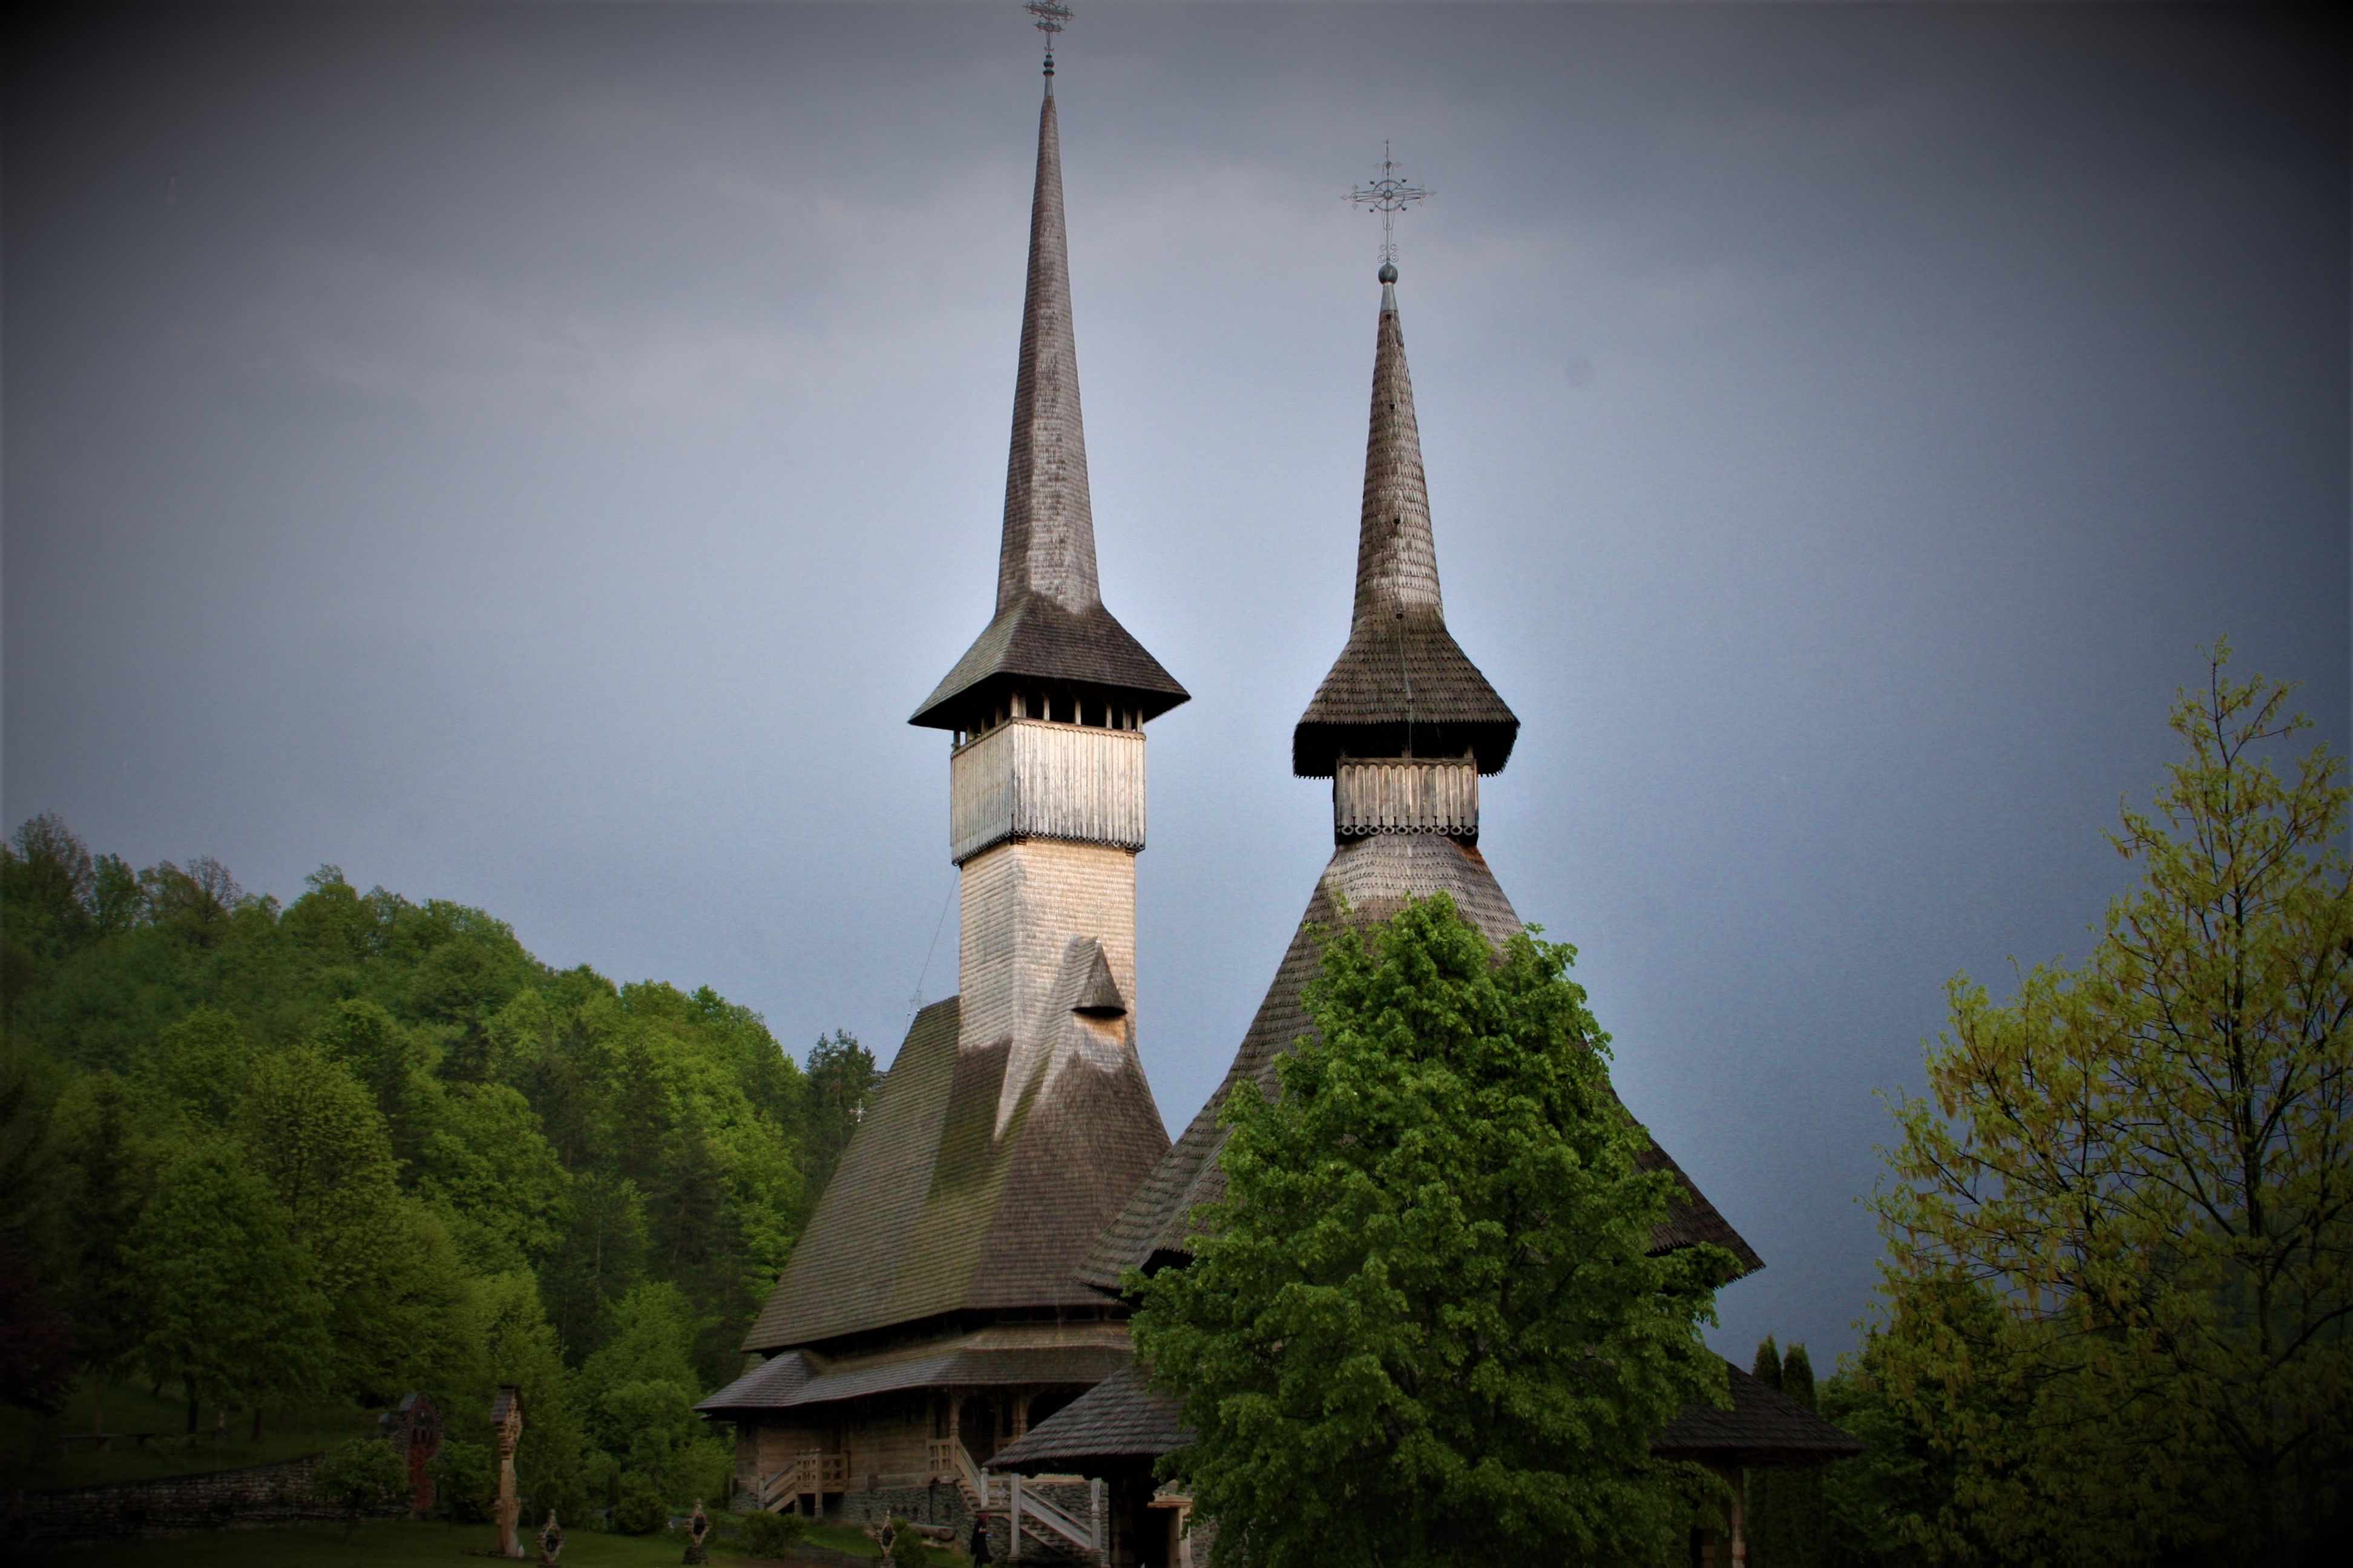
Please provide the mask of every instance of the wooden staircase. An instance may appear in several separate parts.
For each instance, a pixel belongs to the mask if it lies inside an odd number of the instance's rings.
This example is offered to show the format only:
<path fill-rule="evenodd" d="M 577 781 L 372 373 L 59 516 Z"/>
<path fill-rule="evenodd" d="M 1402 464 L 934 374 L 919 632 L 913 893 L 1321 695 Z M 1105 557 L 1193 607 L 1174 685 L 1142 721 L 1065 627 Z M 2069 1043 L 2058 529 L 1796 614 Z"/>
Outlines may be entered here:
<path fill-rule="evenodd" d="M 851 1458 L 847 1452 L 831 1454 L 810 1450 L 790 1458 L 781 1468 L 760 1478 L 759 1507 L 772 1512 L 797 1506 L 803 1498 L 809 1500 L 808 1514 L 822 1513 L 824 1494 L 848 1491 Z"/>

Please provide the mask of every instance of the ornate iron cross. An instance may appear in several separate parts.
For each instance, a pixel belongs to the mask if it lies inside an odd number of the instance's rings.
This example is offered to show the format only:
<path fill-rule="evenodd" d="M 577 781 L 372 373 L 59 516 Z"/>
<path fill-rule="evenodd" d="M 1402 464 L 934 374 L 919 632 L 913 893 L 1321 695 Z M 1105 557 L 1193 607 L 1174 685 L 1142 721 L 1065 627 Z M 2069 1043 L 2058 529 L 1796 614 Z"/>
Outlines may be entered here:
<path fill-rule="evenodd" d="M 1381 257 L 1384 263 L 1393 264 L 1397 258 L 1393 229 L 1394 216 L 1415 203 L 1427 199 L 1432 193 L 1402 178 L 1390 154 L 1390 145 L 1386 140 L 1379 177 L 1365 185 L 1354 188 L 1348 195 L 1352 205 L 1378 212 L 1382 216 L 1384 236 Z"/>

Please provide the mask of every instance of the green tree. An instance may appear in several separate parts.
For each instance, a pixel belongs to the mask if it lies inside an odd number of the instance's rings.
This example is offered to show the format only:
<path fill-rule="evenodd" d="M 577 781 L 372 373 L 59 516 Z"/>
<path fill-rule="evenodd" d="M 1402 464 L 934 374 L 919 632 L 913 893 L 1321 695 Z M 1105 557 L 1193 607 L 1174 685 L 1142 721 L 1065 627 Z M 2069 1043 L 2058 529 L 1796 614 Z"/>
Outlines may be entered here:
<path fill-rule="evenodd" d="M 71 1388 L 77 1347 L 66 1316 L 51 1291 L 42 1287 L 63 1248 L 57 1236 L 61 1170 L 47 1097 L 37 1091 L 37 1073 L 30 1054 L 12 1042 L 0 1047 L 0 1404 L 54 1415 Z"/>
<path fill-rule="evenodd" d="M 337 1352 L 336 1376 L 340 1388 L 370 1405 L 390 1404 L 407 1392 L 462 1377 L 479 1358 L 479 1347 L 470 1338 L 469 1279 L 438 1217 L 419 1201 L 403 1194 L 374 1213 L 363 1246 L 349 1248 L 343 1289 L 332 1300 L 327 1324 Z"/>
<path fill-rule="evenodd" d="M 498 1385 L 510 1383 L 522 1389 L 527 1426 L 516 1457 L 519 1483 L 534 1516 L 552 1507 L 566 1517 L 578 1512 L 584 1497 L 582 1473 L 587 1440 L 572 1374 L 529 1275 L 516 1272 L 477 1282 L 471 1317 L 481 1351 L 472 1373 L 479 1381 L 454 1393 L 449 1409 L 487 1413 Z"/>
<path fill-rule="evenodd" d="M 541 1130 L 537 1115 L 522 1094 L 502 1083 L 452 1085 L 442 1102 L 440 1117 L 426 1144 L 418 1191 L 439 1216 L 470 1268 L 486 1275 L 539 1267 L 554 1251 L 567 1209 L 570 1181 Z"/>
<path fill-rule="evenodd" d="M 2170 721 L 2185 749 L 2146 812 L 2125 806 L 2114 846 L 2141 869 L 2137 884 L 2115 900 L 2085 963 L 2038 965 L 2000 1006 L 1964 974 L 1950 983 L 1951 1029 L 1928 1052 L 1929 1099 L 1900 1101 L 1892 1181 L 1878 1193 L 1887 1316 L 1873 1373 L 1888 1403 L 1955 1465 L 1951 1503 L 1913 1527 L 1932 1550 L 2040 1561 L 2126 1562 L 2197 1549 L 2230 1560 L 2289 1561 L 2343 1495 L 2353 1447 L 2353 873 L 2343 847 L 2348 798 L 2343 763 L 2325 748 L 2274 761 L 2307 721 L 2288 714 L 2289 688 L 2228 677 L 2228 645 L 2217 646 L 2205 689 L 2180 693 Z"/>
<path fill-rule="evenodd" d="M 238 1130 L 258 1170 L 289 1215 L 295 1238 L 310 1251 L 316 1262 L 317 1284 L 330 1297 L 340 1296 L 357 1279 L 375 1243 L 371 1234 L 396 1194 L 393 1155 L 381 1116 L 364 1089 L 342 1065 L 306 1047 L 267 1059 L 257 1068 Z"/>
<path fill-rule="evenodd" d="M 805 1066 L 807 1102 L 804 1131 L 803 1156 L 808 1201 L 813 1205 L 819 1198 L 863 1112 L 865 1103 L 879 1078 L 874 1058 L 854 1037 L 837 1027 L 830 1037 L 820 1037 L 809 1052 Z"/>
<path fill-rule="evenodd" d="M 121 1084 L 111 1071 L 103 1071 L 75 1085 L 59 1107 L 60 1154 L 70 1173 L 70 1190 L 64 1207 L 64 1238 L 69 1253 L 64 1273 L 67 1310 L 72 1321 L 78 1361 L 94 1378 L 93 1432 L 104 1433 L 107 1379 L 137 1350 L 145 1334 L 148 1313 L 131 1264 L 127 1244 L 152 1194 L 156 1158 L 137 1126 Z"/>
<path fill-rule="evenodd" d="M 392 1152 L 400 1168 L 412 1174 L 419 1168 L 441 1112 L 441 1087 L 432 1074 L 437 1053 L 428 1038 L 404 1027 L 383 1005 L 368 998 L 345 1000 L 331 1011 L 315 1030 L 312 1042 L 322 1055 L 342 1064 L 371 1095 L 385 1123 Z"/>
<path fill-rule="evenodd" d="M 693 1364 L 698 1325 L 687 1296 L 669 1282 L 639 1285 L 615 1307 L 613 1328 L 601 1347 L 583 1363 L 576 1380 L 596 1444 L 618 1463 L 618 1483 L 625 1491 L 653 1489 L 667 1503 L 686 1505 L 702 1497 L 725 1495 L 732 1452 L 694 1413 L 693 1404 L 703 1389 Z"/>
<path fill-rule="evenodd" d="M 1772 1467 L 1752 1470 L 1747 1477 L 1747 1531 L 1752 1568 L 1812 1568 L 1822 1561 L 1824 1530 L 1821 1473 L 1817 1468 Z M 1809 1411 L 1817 1407 L 1810 1358 L 1802 1343 L 1793 1343 L 1784 1355 L 1770 1334 L 1759 1344 L 1753 1375 Z"/>
<path fill-rule="evenodd" d="M 1395 1566 L 1492 1560 L 1618 1563 L 1672 1560 L 1702 1482 L 1695 1468 L 1653 1459 L 1649 1438 L 1690 1402 L 1725 1399 L 1723 1372 L 1699 1334 L 1732 1259 L 1712 1247 L 1651 1255 L 1650 1240 L 1673 1194 L 1672 1177 L 1636 1167 L 1648 1138 L 1616 1101 L 1604 1066 L 1607 1044 L 1567 973 L 1573 950 L 1517 934 L 1498 952 L 1442 896 L 1409 903 L 1384 926 L 1331 936 L 1306 1002 L 1315 1030 L 1277 1063 L 1278 1098 L 1240 1085 L 1225 1110 L 1227 1200 L 1197 1211 L 1193 1263 L 1126 1281 L 1141 1299 L 1134 1335 L 1156 1384 L 1180 1396 L 1198 1443 L 1169 1458 L 1170 1471 L 1221 1524 L 1219 1558 L 1279 1568 L 1341 1561 Z"/>
<path fill-rule="evenodd" d="M 344 1542 L 348 1544 L 353 1530 L 368 1512 L 382 1510 L 407 1490 L 409 1480 L 406 1466 L 389 1443 L 375 1436 L 346 1440 L 326 1453 L 311 1477 L 312 1495 L 338 1502 L 345 1511 Z"/>
<path fill-rule="evenodd" d="M 591 1169 L 575 1177 L 571 1188 L 570 1221 L 557 1253 L 544 1271 L 551 1314 L 565 1345 L 588 1352 L 602 1342 L 613 1306 L 644 1279 L 649 1242 L 642 1204 L 634 1183 Z"/>
<path fill-rule="evenodd" d="M 196 1430 L 202 1401 L 259 1405 L 272 1394 L 318 1387 L 324 1381 L 330 1351 L 325 1330 L 326 1303 L 311 1282 L 310 1260 L 290 1235 L 290 1215 L 235 1150 L 215 1142 L 184 1155 L 163 1173 L 156 1194 L 133 1230 L 128 1253 L 149 1322 L 140 1358 L 157 1381 L 178 1378 L 185 1385 L 189 1432 Z"/>
<path fill-rule="evenodd" d="M 201 1132 L 211 1132 L 227 1126 L 242 1104 L 254 1066 L 253 1053 L 236 1016 L 217 1007 L 197 1006 L 164 1031 L 155 1047 L 138 1066 L 142 1079 L 149 1089 Z"/>

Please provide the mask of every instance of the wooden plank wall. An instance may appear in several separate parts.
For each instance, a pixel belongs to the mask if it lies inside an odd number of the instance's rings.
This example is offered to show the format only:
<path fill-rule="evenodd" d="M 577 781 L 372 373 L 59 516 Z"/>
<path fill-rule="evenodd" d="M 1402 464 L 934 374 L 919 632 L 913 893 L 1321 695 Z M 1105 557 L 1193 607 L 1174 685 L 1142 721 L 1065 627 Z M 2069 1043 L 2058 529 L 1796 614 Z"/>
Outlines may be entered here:
<path fill-rule="evenodd" d="M 952 859 L 959 865 L 994 844 L 1014 837 L 1048 837 L 1140 850 L 1144 847 L 1145 820 L 1145 734 L 1139 730 L 1112 730 L 1032 720 L 1014 720 L 991 730 L 953 754 L 951 768 Z"/>
<path fill-rule="evenodd" d="M 1478 776 L 1475 763 L 1468 760 L 1393 759 L 1375 761 L 1340 761 L 1335 767 L 1334 787 L 1335 832 L 1342 837 L 1356 837 L 1379 831 L 1438 833 L 1451 837 L 1475 837 L 1478 829 Z"/>

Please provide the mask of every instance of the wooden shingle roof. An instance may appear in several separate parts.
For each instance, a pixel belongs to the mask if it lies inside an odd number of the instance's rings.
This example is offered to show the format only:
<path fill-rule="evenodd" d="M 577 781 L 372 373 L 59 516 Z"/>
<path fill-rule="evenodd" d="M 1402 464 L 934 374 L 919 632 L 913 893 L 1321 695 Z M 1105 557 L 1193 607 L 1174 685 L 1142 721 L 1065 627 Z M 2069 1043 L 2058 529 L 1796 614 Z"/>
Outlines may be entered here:
<path fill-rule="evenodd" d="M 1482 773 L 1503 769 L 1515 742 L 1519 721 L 1455 641 L 1445 623 L 1413 394 L 1392 287 L 1385 284 L 1377 332 L 1354 606 L 1349 639 L 1293 731 L 1293 771 L 1303 776 L 1330 776 L 1338 756 L 1474 756 Z"/>
<path fill-rule="evenodd" d="M 1187 700 L 1187 692 L 1101 604 L 1071 308 L 1056 107 L 1050 77 L 1041 108 L 1028 271 L 1009 453 L 996 606 L 989 625 L 910 720 L 914 725 L 947 729 L 968 728 L 1008 689 L 1028 680 L 1089 688 L 1150 718 Z"/>
<path fill-rule="evenodd" d="M 1071 1055 L 1025 1088 L 1000 1133 L 997 1115 L 1010 1041 L 958 1051 L 958 1003 L 953 998 L 922 1009 L 854 1135 L 772 1295 L 744 1341 L 744 1349 L 765 1354 L 960 1311 L 1101 1304 L 1074 1277 L 1091 1245 L 1168 1147 L 1157 1110 L 1132 1050 L 1111 1064 Z"/>
<path fill-rule="evenodd" d="M 1086 1473 L 1089 1463 L 1155 1457 L 1192 1443 L 1193 1432 L 1182 1424 L 1179 1402 L 1145 1385 L 1144 1375 L 1132 1362 L 1109 1374 L 1103 1382 L 1013 1442 L 997 1451 L 987 1468 L 1004 1474 Z"/>
<path fill-rule="evenodd" d="M 1652 1442 L 1652 1450 L 1663 1456 L 1721 1466 L 1810 1466 L 1862 1454 L 1863 1445 L 1839 1427 L 1726 1361 L 1731 1409 L 1695 1405 L 1684 1409 Z"/>
<path fill-rule="evenodd" d="M 1222 1083 L 1087 1256 L 1081 1277 L 1099 1289 L 1116 1292 L 1121 1273 L 1129 1267 L 1149 1269 L 1188 1258 L 1189 1215 L 1198 1205 L 1222 1199 L 1226 1184 L 1216 1157 L 1227 1136 L 1217 1118 L 1234 1085 L 1246 1076 L 1273 1093 L 1277 1058 L 1312 1027 L 1302 999 L 1305 985 L 1321 969 L 1314 928 L 1372 924 L 1392 916 L 1408 897 L 1449 893 L 1464 918 L 1499 944 L 1523 926 L 1479 850 L 1435 835 L 1382 833 L 1344 844 L 1327 864 L 1267 993 Z M 1763 1262 L 1667 1155 L 1654 1145 L 1641 1159 L 1645 1168 L 1669 1168 L 1681 1180 L 1687 1200 L 1672 1207 L 1652 1239 L 1658 1250 L 1704 1240 L 1726 1247 L 1747 1273 Z"/>
<path fill-rule="evenodd" d="M 1005 1473 L 1101 1473 L 1109 1462 L 1154 1458 L 1192 1442 L 1178 1400 L 1149 1387 L 1145 1371 L 1132 1363 L 996 1454 L 988 1468 Z M 1818 1465 L 1861 1454 L 1864 1446 L 1842 1430 L 1726 1362 L 1732 1408 L 1692 1405 L 1672 1419 L 1650 1445 L 1655 1454 L 1719 1466 L 1789 1467 Z"/>
<path fill-rule="evenodd" d="M 776 1356 L 698 1404 L 695 1409 L 713 1418 L 728 1420 L 913 1389 L 1096 1384 L 1125 1365 L 1131 1354 L 1123 1345 L 1073 1344 L 1050 1346 L 987 1348 L 956 1346 L 942 1349 L 922 1347 L 899 1354 L 818 1370 L 815 1358 L 798 1351 Z"/>

